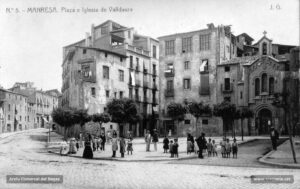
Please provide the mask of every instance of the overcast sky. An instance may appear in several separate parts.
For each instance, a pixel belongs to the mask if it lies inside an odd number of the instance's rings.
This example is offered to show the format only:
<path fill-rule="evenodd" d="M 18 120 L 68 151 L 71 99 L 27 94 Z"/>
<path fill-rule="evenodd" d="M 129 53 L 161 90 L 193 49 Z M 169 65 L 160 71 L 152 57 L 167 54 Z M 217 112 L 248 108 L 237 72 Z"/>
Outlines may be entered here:
<path fill-rule="evenodd" d="M 267 37 L 272 38 L 274 43 L 294 45 L 299 45 L 299 0 L 177 0 L 88 0 L 0 0 L 0 84 L 5 88 L 9 88 L 16 82 L 33 81 L 37 88 L 42 88 L 46 90 L 56 88 L 60 90 L 62 83 L 61 77 L 62 73 L 61 65 L 62 63 L 62 47 L 85 38 L 85 32 L 90 32 L 91 24 L 97 25 L 109 19 L 116 21 L 122 25 L 135 28 L 139 34 L 151 36 L 155 38 L 161 36 L 175 33 L 184 32 L 206 28 L 208 23 L 213 23 L 216 25 L 232 25 L 232 29 L 235 35 L 245 32 L 252 36 L 256 41 L 260 39 L 264 30 L 267 30 Z M 133 12 L 123 13 L 113 13 L 108 11 L 105 13 L 61 13 L 61 7 L 65 7 L 70 9 L 93 8 L 101 9 L 102 7 L 107 9 L 110 7 L 120 6 L 124 8 L 132 8 Z M 47 14 L 45 13 L 27 13 L 27 8 L 32 7 L 56 7 L 58 13 Z M 6 8 L 18 8 L 21 13 L 6 13 Z"/>

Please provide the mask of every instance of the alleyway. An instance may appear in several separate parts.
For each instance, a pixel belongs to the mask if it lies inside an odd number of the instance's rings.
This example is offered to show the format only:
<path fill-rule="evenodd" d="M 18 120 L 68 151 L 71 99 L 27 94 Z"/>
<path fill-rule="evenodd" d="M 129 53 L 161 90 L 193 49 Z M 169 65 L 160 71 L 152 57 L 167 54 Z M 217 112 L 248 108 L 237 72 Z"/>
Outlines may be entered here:
<path fill-rule="evenodd" d="M 268 168 L 238 167 L 211 166 L 201 165 L 175 164 L 166 162 L 121 162 L 94 160 L 88 160 L 63 156 L 58 156 L 54 154 L 50 154 L 45 150 L 46 140 L 46 130 L 38 130 L 9 137 L 0 140 L 0 173 L 1 177 L 0 184 L 0 188 L 61 188 L 157 188 L 255 188 L 299 188 L 300 184 L 300 170 Z M 5 176 L 9 174 L 20 175 L 24 174 L 47 175 L 52 174 L 63 175 L 63 184 L 30 184 L 7 184 Z M 263 174 L 288 175 L 294 175 L 295 182 L 292 184 L 251 184 L 250 175 L 265 175 Z"/>

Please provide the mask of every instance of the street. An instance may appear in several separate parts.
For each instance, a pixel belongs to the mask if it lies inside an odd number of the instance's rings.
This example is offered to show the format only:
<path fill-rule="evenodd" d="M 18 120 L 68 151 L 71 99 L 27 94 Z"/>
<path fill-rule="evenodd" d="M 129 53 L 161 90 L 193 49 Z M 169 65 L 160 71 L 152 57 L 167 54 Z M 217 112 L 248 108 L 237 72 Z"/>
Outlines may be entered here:
<path fill-rule="evenodd" d="M 47 135 L 46 130 L 40 129 L 38 130 L 12 136 L 5 138 L 0 141 L 0 173 L 1 177 L 0 184 L 0 189 L 13 188 L 66 188 L 107 188 L 255 188 L 300 188 L 300 170 L 294 169 L 279 169 L 265 166 L 247 167 L 235 167 L 198 165 L 192 165 L 183 163 L 177 164 L 173 162 L 120 162 L 112 161 L 90 160 L 57 155 L 48 153 L 45 147 L 47 139 Z M 6 175 L 63 175 L 63 184 L 10 184 L 6 183 Z M 294 175 L 294 184 L 251 184 L 250 175 Z"/>

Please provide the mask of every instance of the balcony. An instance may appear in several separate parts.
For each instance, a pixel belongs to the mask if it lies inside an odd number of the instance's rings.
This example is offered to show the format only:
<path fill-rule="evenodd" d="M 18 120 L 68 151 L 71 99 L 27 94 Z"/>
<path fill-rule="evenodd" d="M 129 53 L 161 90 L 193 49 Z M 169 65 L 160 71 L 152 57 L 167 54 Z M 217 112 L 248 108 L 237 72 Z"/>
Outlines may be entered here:
<path fill-rule="evenodd" d="M 147 74 L 148 73 L 148 69 L 144 68 L 143 71 L 144 74 Z"/>
<path fill-rule="evenodd" d="M 226 88 L 224 84 L 221 84 L 221 89 L 222 93 L 232 93 L 233 91 L 233 85 L 231 82 Z"/>
<path fill-rule="evenodd" d="M 174 77 L 175 75 L 175 74 L 174 70 L 165 70 L 165 77 Z"/>
<path fill-rule="evenodd" d="M 143 100 L 144 103 L 149 103 L 149 98 L 148 97 L 144 97 Z"/>
<path fill-rule="evenodd" d="M 150 51 L 145 50 L 141 48 L 136 47 L 131 45 L 126 44 L 126 48 L 131 51 L 136 52 L 136 53 L 144 55 L 149 57 L 150 55 Z"/>
<path fill-rule="evenodd" d="M 141 81 L 140 80 L 136 80 L 135 85 L 137 86 L 135 87 L 140 87 L 141 85 Z"/>
<path fill-rule="evenodd" d="M 135 66 L 137 67 L 135 68 L 137 73 L 139 70 L 139 66 Z"/>
<path fill-rule="evenodd" d="M 134 98 L 135 101 L 137 102 L 141 102 L 141 97 L 139 95 L 135 95 Z"/>
<path fill-rule="evenodd" d="M 174 97 L 174 89 L 166 89 L 165 92 L 165 97 Z"/>
<path fill-rule="evenodd" d="M 153 76 L 156 77 L 157 75 L 157 71 L 155 70 L 153 70 Z"/>

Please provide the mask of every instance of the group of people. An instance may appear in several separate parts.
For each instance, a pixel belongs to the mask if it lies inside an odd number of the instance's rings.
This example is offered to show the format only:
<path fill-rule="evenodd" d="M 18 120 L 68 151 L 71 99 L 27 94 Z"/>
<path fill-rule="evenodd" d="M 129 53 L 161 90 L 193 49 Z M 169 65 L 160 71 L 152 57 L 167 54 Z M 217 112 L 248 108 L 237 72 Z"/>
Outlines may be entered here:
<path fill-rule="evenodd" d="M 231 144 L 229 139 L 224 137 L 222 141 L 220 142 L 222 158 L 230 158 L 230 154 L 232 153 L 233 154 L 233 158 L 237 158 L 238 146 L 235 138 L 233 139 L 233 143 Z"/>
<path fill-rule="evenodd" d="M 169 153 L 172 155 L 169 157 L 174 158 L 172 157 L 177 157 L 177 158 L 179 157 L 178 152 L 178 146 L 179 148 L 178 140 L 179 139 L 175 138 L 173 143 L 173 140 L 169 140 L 165 135 L 165 137 L 163 141 L 163 145 L 164 153 L 168 153 L 168 151 L 169 149 Z"/>
<path fill-rule="evenodd" d="M 116 152 L 120 147 L 120 153 L 122 158 L 124 158 L 124 155 L 126 151 L 126 141 L 125 139 L 121 134 L 119 138 L 117 137 L 117 133 L 115 132 L 114 131 L 111 139 L 112 149 L 113 155 L 112 153 L 112 158 L 115 158 L 116 156 Z M 127 140 L 127 152 L 128 156 L 130 153 L 132 156 L 133 147 L 132 139 L 133 141 L 133 139 L 130 135 Z M 118 144 L 119 142 L 119 146 L 118 148 Z"/>

